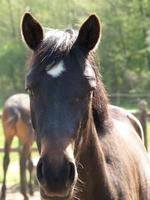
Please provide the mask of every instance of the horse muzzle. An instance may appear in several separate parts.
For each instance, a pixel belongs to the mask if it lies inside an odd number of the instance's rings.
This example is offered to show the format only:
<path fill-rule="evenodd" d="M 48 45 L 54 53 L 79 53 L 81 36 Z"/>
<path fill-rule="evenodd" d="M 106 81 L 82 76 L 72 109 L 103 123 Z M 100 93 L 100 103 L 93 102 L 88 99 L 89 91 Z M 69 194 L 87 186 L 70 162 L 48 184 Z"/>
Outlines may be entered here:
<path fill-rule="evenodd" d="M 53 199 L 60 200 L 68 200 L 72 192 L 77 179 L 77 172 L 75 163 L 67 158 L 59 159 L 49 159 L 48 156 L 45 156 L 41 158 L 40 159 L 37 166 L 37 178 L 40 185 L 41 191 L 41 196 L 43 200 L 49 200 Z"/>

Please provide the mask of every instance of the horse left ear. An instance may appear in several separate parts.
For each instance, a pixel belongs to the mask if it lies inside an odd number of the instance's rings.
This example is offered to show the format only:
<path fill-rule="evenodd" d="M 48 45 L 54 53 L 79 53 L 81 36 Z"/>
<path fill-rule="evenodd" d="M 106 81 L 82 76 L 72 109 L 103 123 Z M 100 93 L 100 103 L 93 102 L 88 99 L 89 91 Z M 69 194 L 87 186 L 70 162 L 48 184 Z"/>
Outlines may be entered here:
<path fill-rule="evenodd" d="M 43 30 L 39 22 L 29 13 L 25 13 L 22 20 L 21 25 L 21 29 L 22 35 L 26 43 L 32 50 L 36 50 L 36 49 L 42 41 L 43 39 Z"/>
<path fill-rule="evenodd" d="M 100 34 L 101 32 L 100 27 L 100 23 L 98 17 L 96 15 L 92 15 L 84 22 L 79 31 L 79 34 L 77 40 L 77 44 L 82 48 L 88 51 L 92 50 L 97 44 L 100 38 Z"/>

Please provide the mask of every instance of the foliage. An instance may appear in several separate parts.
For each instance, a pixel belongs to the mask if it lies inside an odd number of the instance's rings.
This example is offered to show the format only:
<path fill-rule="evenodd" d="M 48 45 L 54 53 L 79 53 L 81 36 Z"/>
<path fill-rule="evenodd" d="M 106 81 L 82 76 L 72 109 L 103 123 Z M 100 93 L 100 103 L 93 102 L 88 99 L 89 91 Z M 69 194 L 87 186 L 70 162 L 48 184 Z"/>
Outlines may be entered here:
<path fill-rule="evenodd" d="M 45 26 L 48 26 L 54 28 L 78 28 L 81 23 L 87 18 L 90 13 L 96 13 L 101 18 L 102 24 L 102 40 L 97 54 L 100 58 L 101 68 L 103 78 L 109 93 L 123 92 L 130 93 L 147 93 L 150 87 L 150 19 L 150 0 L 106 0 L 58 0 L 53 1 L 45 0 L 1 0 L 0 15 L 0 76 L 0 105 L 10 95 L 16 92 L 24 92 L 24 78 L 27 67 L 26 60 L 29 54 L 29 52 L 22 42 L 20 34 L 20 20 L 24 11 L 31 11 L 36 18 Z"/>

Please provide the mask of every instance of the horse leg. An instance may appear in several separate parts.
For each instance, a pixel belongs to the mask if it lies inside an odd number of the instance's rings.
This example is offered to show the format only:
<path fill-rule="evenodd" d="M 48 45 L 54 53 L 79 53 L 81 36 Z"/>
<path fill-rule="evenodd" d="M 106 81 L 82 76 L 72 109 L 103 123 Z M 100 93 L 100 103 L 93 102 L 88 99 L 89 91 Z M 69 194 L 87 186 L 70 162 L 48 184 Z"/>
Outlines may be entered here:
<path fill-rule="evenodd" d="M 10 152 L 10 148 L 12 141 L 13 137 L 6 139 L 5 142 L 4 151 L 3 166 L 3 173 L 4 171 L 3 180 L 2 187 L 1 191 L 0 200 L 5 200 L 6 196 L 6 176 L 8 168 L 8 167 L 10 160 L 9 154 Z"/>
<path fill-rule="evenodd" d="M 26 170 L 26 165 L 28 157 L 28 145 L 24 144 L 26 145 L 23 145 L 21 150 L 20 151 L 20 191 L 24 197 L 24 200 L 28 200 L 30 198 L 28 198 L 26 185 L 27 185 Z"/>
<path fill-rule="evenodd" d="M 32 182 L 33 176 L 33 170 L 34 168 L 33 163 L 31 158 L 31 154 L 29 151 L 28 164 L 29 178 L 28 189 L 29 187 L 29 194 L 32 196 L 34 192 L 33 191 L 33 186 Z"/>

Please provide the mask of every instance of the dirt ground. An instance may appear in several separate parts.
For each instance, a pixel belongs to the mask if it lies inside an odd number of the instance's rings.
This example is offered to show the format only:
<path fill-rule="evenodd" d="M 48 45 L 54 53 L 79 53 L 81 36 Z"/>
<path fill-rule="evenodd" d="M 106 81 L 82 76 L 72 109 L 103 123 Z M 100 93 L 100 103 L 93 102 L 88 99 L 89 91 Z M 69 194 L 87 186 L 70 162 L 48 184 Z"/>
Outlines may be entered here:
<path fill-rule="evenodd" d="M 24 200 L 23 196 L 22 195 L 19 190 L 19 186 L 17 185 L 10 187 L 7 189 L 6 200 Z M 40 200 L 40 197 L 39 192 L 37 187 L 34 191 L 34 195 L 33 196 L 29 196 L 29 200 Z"/>

